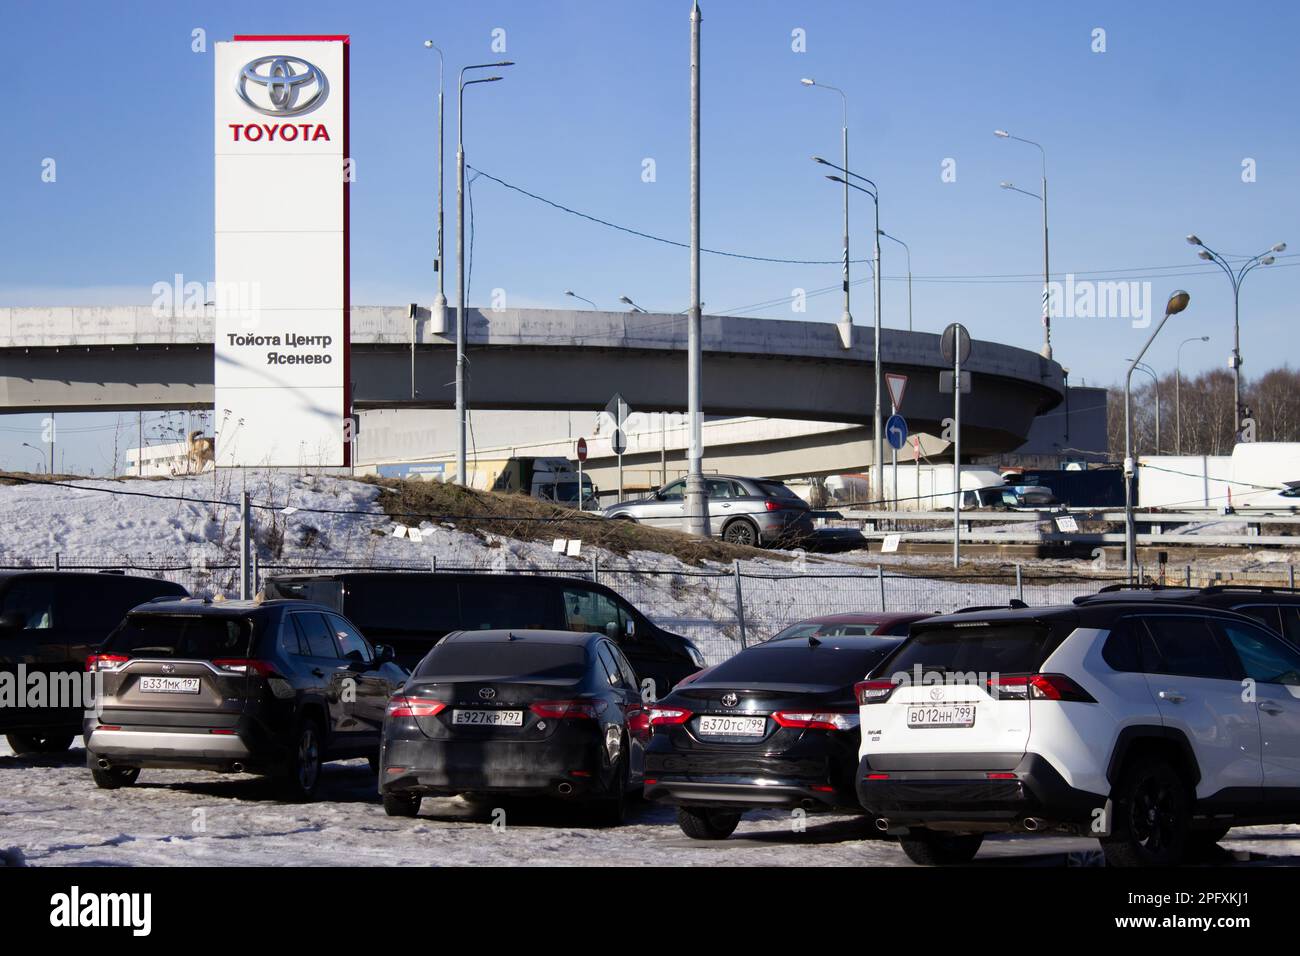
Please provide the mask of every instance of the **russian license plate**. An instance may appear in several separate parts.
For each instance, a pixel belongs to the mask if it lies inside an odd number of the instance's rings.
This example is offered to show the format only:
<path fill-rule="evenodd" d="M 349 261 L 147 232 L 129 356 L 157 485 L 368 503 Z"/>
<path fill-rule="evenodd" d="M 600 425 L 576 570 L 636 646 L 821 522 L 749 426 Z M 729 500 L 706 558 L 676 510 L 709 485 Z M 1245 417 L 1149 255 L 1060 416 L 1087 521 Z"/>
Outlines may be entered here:
<path fill-rule="evenodd" d="M 766 718 L 762 716 L 701 716 L 699 723 L 699 733 L 703 735 L 734 736 L 760 736 L 766 732 Z"/>
<path fill-rule="evenodd" d="M 946 704 L 945 705 L 913 706 L 908 708 L 907 718 L 908 726 L 915 728 L 965 728 L 973 726 L 975 719 L 975 704 Z"/>
<path fill-rule="evenodd" d="M 455 709 L 453 713 L 452 724 L 459 726 L 522 726 L 523 720 L 523 710 L 483 710 L 473 709 L 469 710 Z"/>
<path fill-rule="evenodd" d="M 175 694 L 198 694 L 200 690 L 200 680 L 196 677 L 180 677 L 142 676 L 139 681 L 139 688 L 142 693 Z"/>

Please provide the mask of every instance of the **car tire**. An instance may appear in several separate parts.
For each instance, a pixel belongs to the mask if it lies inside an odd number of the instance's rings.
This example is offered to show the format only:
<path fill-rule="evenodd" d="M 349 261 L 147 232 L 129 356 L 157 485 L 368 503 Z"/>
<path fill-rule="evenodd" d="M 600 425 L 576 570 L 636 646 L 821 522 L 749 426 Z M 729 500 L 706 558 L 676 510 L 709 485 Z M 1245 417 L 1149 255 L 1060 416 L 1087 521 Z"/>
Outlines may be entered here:
<path fill-rule="evenodd" d="M 733 520 L 724 527 L 722 537 L 725 542 L 735 545 L 755 548 L 760 547 L 760 541 L 758 529 L 749 519 L 738 518 Z"/>
<path fill-rule="evenodd" d="M 320 781 L 323 759 L 323 741 L 319 722 L 314 718 L 306 718 L 299 723 L 289 757 L 288 765 L 282 773 L 280 779 L 281 788 L 287 798 L 295 802 L 306 802 L 313 799 Z"/>
<path fill-rule="evenodd" d="M 1125 770 L 1114 795 L 1114 824 L 1110 835 L 1100 840 L 1108 865 L 1119 867 L 1175 865 L 1183 861 L 1189 848 L 1189 825 L 1191 801 L 1186 783 L 1170 764 L 1160 758 L 1136 761 Z"/>
<path fill-rule="evenodd" d="M 736 829 L 742 817 L 741 811 L 732 811 L 682 806 L 677 809 L 677 821 L 680 828 L 685 835 L 693 839 L 706 840 L 723 840 L 730 836 Z"/>
<path fill-rule="evenodd" d="M 625 741 L 613 778 L 615 794 L 599 801 L 597 805 L 597 818 L 600 825 L 612 827 L 621 825 L 626 821 L 629 783 L 629 766 L 626 749 Z"/>
<path fill-rule="evenodd" d="M 111 790 L 132 786 L 137 782 L 140 774 L 140 768 L 130 767 L 111 767 L 107 769 L 92 766 L 91 770 L 94 781 L 98 788 Z"/>
<path fill-rule="evenodd" d="M 982 844 L 984 834 L 957 834 L 943 833 L 922 829 L 913 829 L 905 836 L 899 838 L 900 846 L 909 859 L 918 865 L 931 866 L 961 865 L 971 862 L 977 854 Z"/>
<path fill-rule="evenodd" d="M 21 756 L 64 752 L 69 749 L 76 735 L 56 733 L 17 733 L 7 735 L 6 740 L 16 756 Z"/>
<path fill-rule="evenodd" d="M 417 794 L 401 792 L 387 791 L 381 794 L 384 811 L 388 816 L 412 818 L 417 817 L 421 806 L 421 797 Z"/>

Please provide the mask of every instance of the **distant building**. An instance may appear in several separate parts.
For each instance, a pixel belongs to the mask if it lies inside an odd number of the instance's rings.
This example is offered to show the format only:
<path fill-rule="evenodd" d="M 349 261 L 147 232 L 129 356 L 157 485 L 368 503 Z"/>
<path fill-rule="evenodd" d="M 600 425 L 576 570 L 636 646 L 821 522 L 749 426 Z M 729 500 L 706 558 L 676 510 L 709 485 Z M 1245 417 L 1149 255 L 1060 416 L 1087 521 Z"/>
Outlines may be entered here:
<path fill-rule="evenodd" d="M 1051 411 L 1037 417 L 1033 422 L 1026 443 L 1010 452 L 976 458 L 974 463 L 1004 467 L 1013 466 L 1042 469 L 1060 469 L 1073 462 L 1100 463 L 1108 461 L 1107 388 L 1071 385 L 1063 402 Z"/>

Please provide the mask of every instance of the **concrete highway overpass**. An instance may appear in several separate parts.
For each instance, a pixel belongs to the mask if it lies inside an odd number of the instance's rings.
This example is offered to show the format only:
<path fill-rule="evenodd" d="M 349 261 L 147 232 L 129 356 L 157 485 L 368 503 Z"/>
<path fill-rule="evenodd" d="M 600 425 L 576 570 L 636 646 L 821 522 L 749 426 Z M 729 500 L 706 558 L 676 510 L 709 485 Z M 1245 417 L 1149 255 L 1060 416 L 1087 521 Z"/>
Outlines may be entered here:
<path fill-rule="evenodd" d="M 147 307 L 0 308 L 0 412 L 180 409 L 213 406 L 213 316 L 160 316 Z M 471 374 L 468 399 L 474 409 L 542 409 L 601 410 L 617 391 L 637 410 L 683 411 L 686 395 L 686 317 L 665 314 L 534 309 L 501 311 L 469 309 L 467 343 Z M 872 329 L 858 327 L 853 348 L 845 350 L 832 323 L 709 316 L 703 318 L 703 401 L 705 413 L 869 425 L 873 414 Z M 355 307 L 352 312 L 354 403 L 357 409 L 448 408 L 454 404 L 454 338 L 430 334 L 427 310 L 416 318 L 414 335 L 407 307 Z M 1035 417 L 1059 405 L 1064 395 L 1063 369 L 1037 353 L 993 342 L 975 341 L 965 368 L 972 373 L 972 392 L 963 399 L 963 451 L 973 456 L 1008 451 L 1024 443 Z M 951 415 L 951 396 L 937 391 L 942 367 L 938 334 L 885 329 L 881 344 L 883 368 L 909 376 L 902 410 L 913 432 L 940 433 L 942 419 Z M 411 396 L 411 355 L 414 340 L 416 397 Z"/>

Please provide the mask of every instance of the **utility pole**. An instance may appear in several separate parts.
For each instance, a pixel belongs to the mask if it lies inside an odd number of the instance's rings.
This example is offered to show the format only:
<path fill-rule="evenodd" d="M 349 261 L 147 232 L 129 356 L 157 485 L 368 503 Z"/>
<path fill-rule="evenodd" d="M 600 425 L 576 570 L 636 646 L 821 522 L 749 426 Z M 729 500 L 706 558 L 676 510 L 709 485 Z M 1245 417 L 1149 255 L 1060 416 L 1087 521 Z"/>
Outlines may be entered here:
<path fill-rule="evenodd" d="M 691 110 L 690 157 L 690 289 L 691 301 L 688 323 L 688 409 L 689 431 L 688 470 L 685 489 L 687 532 L 706 537 L 710 534 L 705 487 L 702 471 L 702 410 L 701 387 L 702 343 L 700 291 L 700 42 L 702 15 L 697 1 L 691 11 L 691 54 L 690 77 Z"/>

